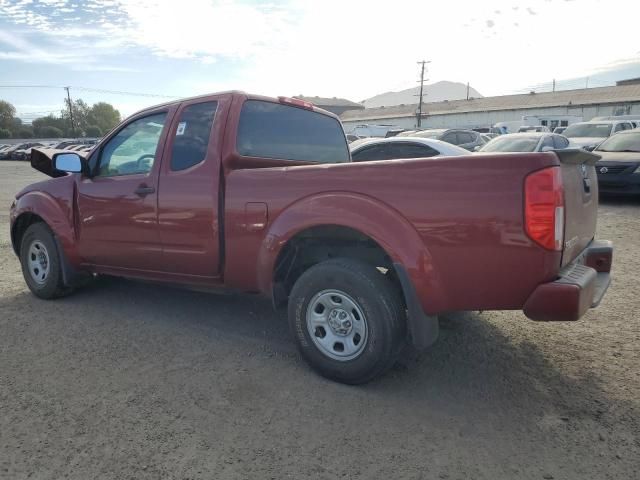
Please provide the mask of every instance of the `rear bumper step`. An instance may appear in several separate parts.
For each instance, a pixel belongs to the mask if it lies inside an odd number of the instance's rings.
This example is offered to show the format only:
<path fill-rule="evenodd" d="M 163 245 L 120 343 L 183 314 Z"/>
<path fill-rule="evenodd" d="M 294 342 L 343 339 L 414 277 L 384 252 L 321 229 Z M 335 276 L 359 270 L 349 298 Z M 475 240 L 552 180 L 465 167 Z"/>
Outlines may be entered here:
<path fill-rule="evenodd" d="M 526 302 L 523 311 L 528 318 L 538 321 L 575 321 L 582 317 L 588 309 L 597 307 L 604 296 L 611 281 L 610 272 L 613 249 L 611 242 L 605 241 L 594 241 L 576 260 L 561 270 L 558 280 L 540 285 L 535 289 Z"/>

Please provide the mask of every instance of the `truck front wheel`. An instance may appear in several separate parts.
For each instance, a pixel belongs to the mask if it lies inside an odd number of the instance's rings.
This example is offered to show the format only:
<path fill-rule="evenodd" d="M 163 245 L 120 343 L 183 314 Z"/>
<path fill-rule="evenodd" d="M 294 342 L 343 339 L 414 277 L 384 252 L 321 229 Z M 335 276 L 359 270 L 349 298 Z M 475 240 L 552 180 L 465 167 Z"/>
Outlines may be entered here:
<path fill-rule="evenodd" d="M 37 296 L 44 299 L 51 299 L 60 297 L 70 293 L 71 289 L 64 286 L 58 250 L 52 232 L 44 223 L 36 223 L 28 227 L 22 239 L 20 250 L 20 259 L 24 278 L 30 290 Z"/>
<path fill-rule="evenodd" d="M 373 266 L 350 259 L 333 259 L 315 265 L 303 273 L 293 287 L 289 301 L 289 318 L 290 326 L 302 355 L 314 369 L 327 378 L 349 384 L 360 384 L 369 381 L 391 367 L 404 343 L 406 326 L 405 309 L 399 292 L 390 280 Z"/>

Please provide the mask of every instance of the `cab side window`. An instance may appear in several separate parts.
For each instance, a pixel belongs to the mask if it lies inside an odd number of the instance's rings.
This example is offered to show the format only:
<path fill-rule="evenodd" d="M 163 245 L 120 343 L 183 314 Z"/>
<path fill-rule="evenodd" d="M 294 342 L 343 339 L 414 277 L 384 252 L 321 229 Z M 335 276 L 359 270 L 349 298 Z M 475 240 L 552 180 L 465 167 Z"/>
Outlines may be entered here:
<path fill-rule="evenodd" d="M 187 106 L 182 112 L 176 128 L 172 149 L 170 162 L 171 170 L 176 171 L 184 170 L 201 162 L 205 159 L 213 122 L 217 108 L 217 101 L 194 104 Z"/>
<path fill-rule="evenodd" d="M 164 112 L 137 119 L 128 124 L 106 143 L 101 151 L 97 176 L 105 177 L 135 174 L 145 174 L 150 172 L 153 166 L 159 141 L 167 117 Z"/>

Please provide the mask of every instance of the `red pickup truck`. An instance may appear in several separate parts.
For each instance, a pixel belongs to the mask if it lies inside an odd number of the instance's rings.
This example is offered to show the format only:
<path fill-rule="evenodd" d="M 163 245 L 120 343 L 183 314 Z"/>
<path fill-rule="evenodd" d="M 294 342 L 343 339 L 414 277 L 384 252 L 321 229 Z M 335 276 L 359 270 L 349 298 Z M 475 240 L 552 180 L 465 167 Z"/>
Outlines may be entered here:
<path fill-rule="evenodd" d="M 582 150 L 524 154 L 498 154 L 353 163 L 339 118 L 298 99 L 261 97 L 238 92 L 227 92 L 164 104 L 136 113 L 107 135 L 86 158 L 71 152 L 34 150 L 32 166 L 54 178 L 22 189 L 11 208 L 11 240 L 30 290 L 39 297 L 49 299 L 68 294 L 86 277 L 103 274 L 207 288 L 259 293 L 271 297 L 276 305 L 287 303 L 291 330 L 305 359 L 324 376 L 347 383 L 365 383 L 388 368 L 407 342 L 422 348 L 436 341 L 439 313 L 462 310 L 522 309 L 531 320 L 576 320 L 600 301 L 609 283 L 613 247 L 609 242 L 594 240 L 598 199 L 594 164 L 598 157 Z"/>

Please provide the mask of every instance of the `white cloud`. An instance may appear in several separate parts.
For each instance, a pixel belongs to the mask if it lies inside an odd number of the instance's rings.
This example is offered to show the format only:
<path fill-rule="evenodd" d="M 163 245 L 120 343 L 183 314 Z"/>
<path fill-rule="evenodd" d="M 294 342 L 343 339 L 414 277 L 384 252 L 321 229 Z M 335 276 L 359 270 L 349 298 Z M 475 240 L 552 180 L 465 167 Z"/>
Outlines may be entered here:
<path fill-rule="evenodd" d="M 47 0 L 39 3 L 57 7 L 58 19 L 43 14 L 26 0 L 16 3 L 0 0 L 0 14 L 10 21 L 29 25 L 47 47 L 0 37 L 0 42 L 12 46 L 13 50 L 3 51 L 0 44 L 0 58 L 44 62 L 91 65 L 113 72 L 129 70 L 125 67 L 101 65 L 101 55 L 123 54 L 131 47 L 141 48 L 157 56 L 193 61 L 193 72 L 200 65 L 219 65 L 224 73 L 204 84 L 200 78 L 191 82 L 194 93 L 214 89 L 241 88 L 258 93 L 342 96 L 357 100 L 382 92 L 415 86 L 419 59 L 431 59 L 429 79 L 469 82 L 483 94 L 503 93 L 538 83 L 587 75 L 599 68 L 607 69 L 614 62 L 628 61 L 637 56 L 635 18 L 621 3 L 587 0 L 581 2 L 520 0 L 516 6 L 509 0 L 495 0 L 488 4 L 473 0 L 435 3 L 422 0 L 373 1 L 355 0 L 292 0 L 288 3 L 249 3 L 237 0 L 90 0 L 74 3 L 62 0 Z M 86 21 L 65 22 L 65 10 L 85 10 Z"/>

